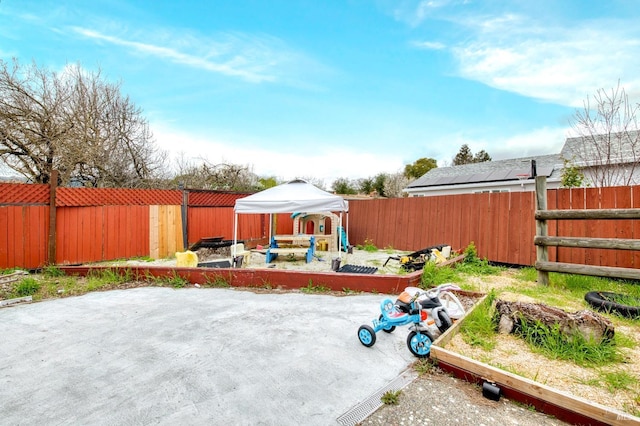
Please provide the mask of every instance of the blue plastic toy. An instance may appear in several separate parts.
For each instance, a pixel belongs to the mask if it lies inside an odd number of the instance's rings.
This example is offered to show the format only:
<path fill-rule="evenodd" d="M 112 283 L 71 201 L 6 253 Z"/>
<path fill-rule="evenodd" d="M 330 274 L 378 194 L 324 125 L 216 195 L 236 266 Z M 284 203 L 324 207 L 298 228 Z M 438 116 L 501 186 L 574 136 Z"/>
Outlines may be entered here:
<path fill-rule="evenodd" d="M 458 319 L 464 312 L 464 307 L 450 290 L 460 290 L 457 286 L 450 284 L 444 284 L 426 291 L 415 287 L 407 287 L 394 303 L 389 297 L 381 301 L 380 305 L 381 315 L 372 321 L 373 327 L 366 325 L 359 326 L 358 337 L 363 346 L 372 347 L 376 342 L 376 333 L 382 330 L 388 333 L 393 332 L 396 327 L 410 324 L 407 345 L 411 353 L 420 358 L 429 357 L 431 345 L 434 340 L 434 333 L 442 333 L 452 326 L 453 322 L 452 317 Z M 441 293 L 447 296 L 444 305 L 440 299 Z M 451 309 L 452 315 L 448 315 Z"/>

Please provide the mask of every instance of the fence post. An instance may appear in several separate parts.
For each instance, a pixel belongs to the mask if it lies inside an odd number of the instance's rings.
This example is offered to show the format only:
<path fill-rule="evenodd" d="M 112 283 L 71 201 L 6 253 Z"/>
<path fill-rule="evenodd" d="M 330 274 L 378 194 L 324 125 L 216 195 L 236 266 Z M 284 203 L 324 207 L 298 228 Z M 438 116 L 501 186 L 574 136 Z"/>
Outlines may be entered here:
<path fill-rule="evenodd" d="M 547 201 L 546 176 L 535 176 L 535 183 L 536 205 L 536 211 L 547 210 Z M 536 219 L 536 233 L 538 236 L 547 237 L 548 233 L 547 221 L 543 219 Z M 536 245 L 537 262 L 544 262 L 548 261 L 548 249 L 546 245 Z M 549 285 L 549 273 L 546 271 L 537 270 L 537 280 L 539 284 Z"/>
<path fill-rule="evenodd" d="M 58 170 L 52 170 L 51 172 L 49 184 L 50 188 L 49 201 L 49 226 L 48 241 L 47 264 L 52 265 L 56 264 L 56 219 L 57 215 L 56 204 L 56 193 L 58 181 Z"/>
<path fill-rule="evenodd" d="M 179 187 L 182 189 L 182 201 L 181 210 L 183 242 L 183 249 L 186 251 L 188 247 L 188 222 L 187 224 L 188 218 L 188 191 L 182 182 Z"/>

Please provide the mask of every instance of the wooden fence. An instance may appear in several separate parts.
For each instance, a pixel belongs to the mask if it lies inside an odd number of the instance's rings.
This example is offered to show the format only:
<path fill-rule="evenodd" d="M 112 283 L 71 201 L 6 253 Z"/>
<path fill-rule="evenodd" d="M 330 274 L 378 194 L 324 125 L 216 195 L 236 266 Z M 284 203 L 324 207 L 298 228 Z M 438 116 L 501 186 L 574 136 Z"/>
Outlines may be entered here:
<path fill-rule="evenodd" d="M 0 268 L 20 267 L 37 268 L 49 263 L 72 264 L 141 256 L 166 257 L 204 237 L 222 236 L 226 239 L 233 239 L 233 206 L 236 199 L 248 194 L 202 191 L 158 190 L 62 188 L 55 190 L 55 215 L 51 215 L 50 203 L 51 191 L 48 185 L 0 184 Z M 380 248 L 390 247 L 414 252 L 430 245 L 448 244 L 458 251 L 474 242 L 480 256 L 494 262 L 532 266 L 536 261 L 535 234 L 535 194 L 531 192 L 505 193 L 475 194 L 390 199 L 350 200 L 350 213 L 344 218 L 351 245 L 365 244 L 367 240 Z M 625 187 L 551 190 L 547 192 L 548 209 L 640 208 L 640 187 Z M 638 220 L 627 219 L 612 221 L 588 220 L 547 220 L 549 235 L 580 236 L 603 238 L 640 238 L 640 224 Z M 614 267 L 640 268 L 640 253 L 636 251 L 615 252 L 597 248 L 549 247 L 548 254 L 550 261 Z M 266 239 L 270 224 L 268 215 L 239 215 L 239 239 L 256 242 Z M 292 231 L 293 222 L 289 214 L 278 214 L 276 220 L 275 233 L 286 234 Z M 50 236 L 54 236 L 55 256 L 50 260 Z M 55 228 L 50 230 L 51 217 L 55 218 Z"/>
<path fill-rule="evenodd" d="M 449 244 L 455 250 L 462 250 L 473 241 L 480 256 L 494 262 L 517 265 L 532 266 L 536 262 L 535 234 L 535 192 L 510 192 L 502 193 L 468 194 L 431 197 L 418 197 L 386 200 L 350 201 L 348 230 L 351 244 L 360 244 L 369 239 L 378 248 L 391 247 L 402 250 L 415 251 L 432 245 Z M 619 209 L 640 208 L 640 186 L 635 186 L 621 187 L 564 189 L 547 191 L 547 205 L 549 209 Z M 612 221 L 594 219 L 590 220 L 547 220 L 548 235 L 555 236 L 640 239 L 640 220 L 626 219 Z M 549 261 L 611 267 L 640 268 L 640 251 L 629 250 L 619 251 L 600 248 L 566 247 L 549 247 L 548 252 Z"/>
<path fill-rule="evenodd" d="M 566 273 L 631 279 L 640 280 L 640 269 L 629 267 L 588 265 L 565 262 L 551 262 L 548 258 L 549 247 L 559 247 L 585 249 L 601 249 L 618 251 L 625 250 L 638 252 L 640 248 L 640 238 L 617 238 L 613 236 L 604 238 L 598 237 L 590 237 L 583 235 L 569 236 L 563 235 L 549 236 L 547 222 L 553 219 L 560 221 L 572 220 L 577 223 L 586 220 L 594 220 L 601 224 L 613 220 L 640 220 L 640 209 L 628 208 L 602 209 L 562 209 L 548 210 L 547 203 L 546 176 L 537 176 L 536 181 L 536 236 L 533 243 L 537 245 L 537 259 L 535 265 L 538 272 L 538 283 L 549 284 L 549 272 L 561 272 Z"/>

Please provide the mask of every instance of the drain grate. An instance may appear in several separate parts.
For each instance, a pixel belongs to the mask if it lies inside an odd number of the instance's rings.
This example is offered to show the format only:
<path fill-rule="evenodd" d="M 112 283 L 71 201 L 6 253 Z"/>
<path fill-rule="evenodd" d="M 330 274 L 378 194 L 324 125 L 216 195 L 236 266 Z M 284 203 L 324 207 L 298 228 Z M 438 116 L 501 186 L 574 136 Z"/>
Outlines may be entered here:
<path fill-rule="evenodd" d="M 418 377 L 418 373 L 410 369 L 402 373 L 387 385 L 381 388 L 337 418 L 337 422 L 341 425 L 346 426 L 353 426 L 361 422 L 383 405 L 381 399 L 384 394 L 389 391 L 398 391 L 405 387 Z"/>

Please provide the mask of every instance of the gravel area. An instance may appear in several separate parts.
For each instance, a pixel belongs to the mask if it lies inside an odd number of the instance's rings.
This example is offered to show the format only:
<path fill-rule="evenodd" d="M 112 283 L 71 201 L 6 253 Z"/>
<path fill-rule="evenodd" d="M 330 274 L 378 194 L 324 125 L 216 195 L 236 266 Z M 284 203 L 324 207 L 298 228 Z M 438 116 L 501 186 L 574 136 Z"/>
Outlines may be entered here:
<path fill-rule="evenodd" d="M 481 388 L 473 384 L 452 377 L 435 368 L 434 371 L 419 377 L 402 390 L 397 405 L 384 405 L 359 424 L 364 425 L 467 425 L 471 426 L 498 425 L 547 426 L 568 424 L 557 419 L 515 403 L 505 398 L 495 401 L 483 397 Z"/>

